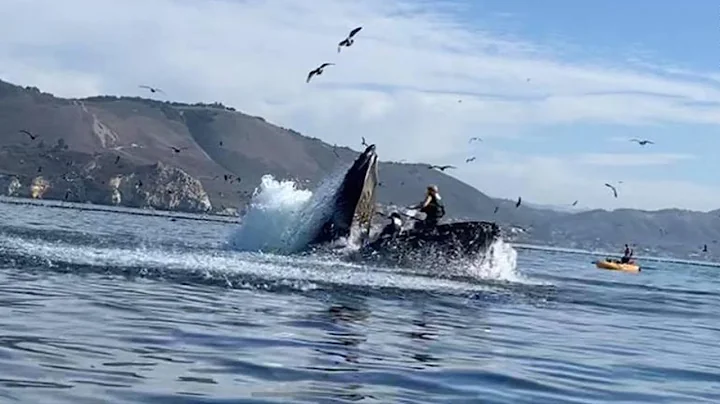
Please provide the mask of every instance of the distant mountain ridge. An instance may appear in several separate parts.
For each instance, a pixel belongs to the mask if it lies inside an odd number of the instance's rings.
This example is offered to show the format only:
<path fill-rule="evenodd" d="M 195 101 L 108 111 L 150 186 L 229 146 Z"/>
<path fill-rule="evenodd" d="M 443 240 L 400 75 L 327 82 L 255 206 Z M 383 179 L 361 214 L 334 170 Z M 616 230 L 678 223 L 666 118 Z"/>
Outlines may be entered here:
<path fill-rule="evenodd" d="M 214 212 L 243 209 L 263 174 L 271 174 L 280 179 L 295 179 L 300 185 L 312 188 L 330 173 L 350 164 L 360 152 L 346 147 L 336 147 L 286 128 L 271 124 L 261 117 L 251 116 L 219 103 L 190 104 L 152 100 L 138 97 L 95 96 L 81 99 L 59 98 L 33 87 L 20 87 L 0 80 L 0 174 L 17 187 L 12 178 L 19 177 L 22 188 L 39 177 L 37 165 L 42 161 L 103 161 L 102 166 L 85 177 L 88 199 L 97 193 L 97 203 L 106 203 L 105 183 L 120 174 L 125 182 L 160 163 L 163 168 L 180 170 L 172 178 L 184 178 L 162 192 L 180 192 L 186 199 L 139 194 L 129 199 L 138 204 L 156 201 L 156 208 L 178 206 L 210 206 Z M 526 201 L 517 209 L 514 201 L 492 198 L 463 182 L 425 165 L 380 161 L 379 203 L 406 206 L 420 201 L 428 184 L 438 184 L 448 209 L 448 217 L 497 221 L 501 226 L 525 229 L 512 237 L 520 241 L 563 246 L 612 246 L 628 242 L 685 255 L 707 243 L 710 251 L 720 237 L 720 209 L 705 213 L 672 209 L 650 212 L 629 209 L 568 211 L 562 206 L 541 205 Z M 54 163 L 52 173 L 41 173 L 50 179 L 48 197 L 59 199 L 64 192 L 52 192 L 53 188 L 68 187 L 67 173 L 80 168 L 67 165 L 67 172 L 62 172 L 64 166 Z M 154 174 L 153 186 L 161 187 L 162 174 Z M 39 136 L 34 140 L 19 132 L 22 128 Z M 182 187 L 192 183 L 193 191 L 184 192 Z M 180 153 L 174 153 L 171 147 L 184 148 Z M 125 192 L 136 191 L 123 185 Z"/>

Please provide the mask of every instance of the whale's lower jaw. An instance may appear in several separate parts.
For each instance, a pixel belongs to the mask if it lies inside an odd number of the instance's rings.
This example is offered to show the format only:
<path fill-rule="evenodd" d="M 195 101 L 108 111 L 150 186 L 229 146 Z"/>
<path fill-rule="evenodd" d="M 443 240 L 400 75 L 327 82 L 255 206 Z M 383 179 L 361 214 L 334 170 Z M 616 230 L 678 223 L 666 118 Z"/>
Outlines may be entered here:
<path fill-rule="evenodd" d="M 343 237 L 348 237 L 351 233 L 353 226 L 368 230 L 375 213 L 376 189 L 378 182 L 378 160 L 374 145 L 370 145 L 356 160 L 346 174 L 340 186 L 333 197 L 333 209 L 329 217 L 309 244 L 318 244 L 331 242 Z"/>

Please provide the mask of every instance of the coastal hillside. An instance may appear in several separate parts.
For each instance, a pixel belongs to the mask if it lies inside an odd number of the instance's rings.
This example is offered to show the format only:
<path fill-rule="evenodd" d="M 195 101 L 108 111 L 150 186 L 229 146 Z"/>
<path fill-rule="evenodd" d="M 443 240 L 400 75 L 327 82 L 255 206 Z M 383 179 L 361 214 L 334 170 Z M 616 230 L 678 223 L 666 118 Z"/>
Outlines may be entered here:
<path fill-rule="evenodd" d="M 80 99 L 64 99 L 31 87 L 24 87 L 0 81 L 0 194 L 14 196 L 195 212 L 232 213 L 243 209 L 263 174 L 271 174 L 280 179 L 294 179 L 301 186 L 311 188 L 328 175 L 350 165 L 362 148 L 334 147 L 319 140 L 273 124 L 260 117 L 249 115 L 218 103 L 183 104 L 132 97 L 99 96 Z M 653 212 L 625 209 L 610 212 L 599 210 L 575 212 L 532 206 L 530 202 L 516 208 L 513 201 L 492 198 L 462 181 L 421 164 L 381 162 L 378 201 L 383 204 L 405 206 L 421 201 L 426 184 L 439 185 L 447 207 L 449 219 L 479 219 L 496 221 L 508 230 L 508 237 L 519 241 L 586 248 L 611 247 L 627 242 L 657 251 L 665 250 L 678 254 L 695 254 L 706 243 L 710 255 L 720 236 L 720 210 L 705 213 L 671 210 Z M 377 150 L 382 162 L 384 151 Z"/>

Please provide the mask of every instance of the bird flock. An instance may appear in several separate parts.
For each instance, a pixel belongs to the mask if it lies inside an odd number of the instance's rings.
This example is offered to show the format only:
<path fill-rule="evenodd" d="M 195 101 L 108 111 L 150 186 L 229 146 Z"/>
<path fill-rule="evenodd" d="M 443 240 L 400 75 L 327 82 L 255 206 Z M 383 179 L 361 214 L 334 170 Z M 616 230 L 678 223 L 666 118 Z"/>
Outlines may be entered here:
<path fill-rule="evenodd" d="M 340 53 L 342 48 L 352 46 L 355 41 L 355 36 L 362 30 L 362 26 L 358 26 L 350 31 L 346 38 L 338 43 L 337 52 Z M 313 77 L 322 75 L 325 68 L 336 65 L 332 62 L 325 62 L 309 72 L 306 78 L 306 83 L 310 83 Z M 449 169 L 456 169 L 456 166 L 447 164 L 441 165 L 430 164 L 426 166 L 430 169 L 436 169 L 442 172 Z M 654 144 L 652 140 L 634 138 L 629 140 L 643 146 Z M 603 184 L 612 191 L 614 198 L 618 198 L 618 192 L 617 187 L 609 183 Z M 469 138 L 468 143 L 471 144 L 474 142 L 483 142 L 482 138 L 476 136 Z M 476 160 L 476 156 L 471 156 L 465 159 L 465 163 L 470 163 Z M 522 203 L 522 198 L 518 197 L 514 207 L 519 208 Z M 361 144 L 366 147 L 369 146 L 363 136 Z M 580 202 L 576 200 L 570 205 L 574 207 Z M 496 206 L 494 210 L 495 215 L 498 211 L 500 206 Z M 334 146 L 333 151 L 337 157 L 339 157 Z M 526 82 L 529 83 L 531 79 L 527 77 Z M 458 100 L 459 104 L 463 100 Z M 617 182 L 622 184 L 622 181 Z"/>
<path fill-rule="evenodd" d="M 361 25 L 349 31 L 348 35 L 337 44 L 337 53 L 340 53 L 343 47 L 348 48 L 352 46 L 355 42 L 355 37 L 363 28 Z M 305 83 L 309 83 L 315 76 L 321 76 L 326 68 L 336 64 L 332 62 L 324 62 L 317 67 L 308 72 Z M 457 167 L 453 165 L 439 165 L 431 164 L 426 166 L 430 169 L 436 169 L 443 172 L 449 169 L 456 169 Z M 147 85 L 139 85 L 138 87 L 148 90 L 152 94 L 160 93 L 165 94 L 163 90 L 159 88 Z M 642 146 L 654 144 L 652 140 L 632 138 L 630 141 Z M 18 131 L 26 135 L 34 142 L 39 136 L 25 129 Z M 603 184 L 610 189 L 614 197 L 618 199 L 618 191 L 616 187 L 609 183 Z M 182 151 L 188 149 L 188 147 L 181 147 L 169 146 L 174 154 L 178 154 Z M 484 141 L 481 137 L 474 136 L 469 139 L 467 143 L 480 142 Z M 476 156 L 471 156 L 465 159 L 465 163 L 470 163 L 476 161 Z M 515 207 L 519 208 L 522 202 L 522 198 L 518 197 Z M 225 174 L 225 181 L 232 181 L 233 179 L 231 175 Z M 366 147 L 369 146 L 364 137 L 362 139 L 362 145 Z M 576 199 L 570 206 L 575 206 L 579 203 Z M 120 156 L 116 157 L 115 164 L 119 164 Z M 498 212 L 500 206 L 495 206 L 494 213 Z M 339 157 L 334 146 L 333 151 L 338 159 Z M 526 82 L 530 82 L 530 78 L 526 78 Z M 234 178 L 239 182 L 241 178 Z M 219 146 L 223 146 L 222 141 Z M 462 100 L 457 101 L 462 103 Z M 214 179 L 218 178 L 217 175 Z M 136 145 L 133 146 L 141 147 Z"/>

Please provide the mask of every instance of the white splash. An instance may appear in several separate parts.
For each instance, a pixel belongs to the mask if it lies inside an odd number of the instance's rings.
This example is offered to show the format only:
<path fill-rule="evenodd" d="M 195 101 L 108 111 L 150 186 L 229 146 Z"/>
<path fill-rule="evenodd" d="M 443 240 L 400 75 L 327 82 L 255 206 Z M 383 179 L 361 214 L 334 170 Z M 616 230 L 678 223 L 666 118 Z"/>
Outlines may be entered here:
<path fill-rule="evenodd" d="M 297 184 L 292 181 L 276 181 L 270 174 L 262 177 L 260 186 L 254 192 L 248 212 L 243 216 L 241 225 L 232 236 L 230 244 L 238 250 L 247 251 L 283 250 L 289 247 L 288 242 L 292 235 L 291 231 L 297 223 L 301 211 L 308 203 L 312 196 L 312 191 L 297 189 Z"/>
<path fill-rule="evenodd" d="M 485 257 L 478 262 L 471 265 L 468 272 L 473 276 L 484 279 L 500 280 L 514 282 L 526 282 L 525 278 L 517 272 L 517 251 L 509 244 L 505 243 L 502 239 L 497 239 L 490 247 Z"/>
<path fill-rule="evenodd" d="M 238 229 L 231 237 L 230 244 L 238 251 L 257 251 L 287 253 L 296 252 L 307 245 L 310 239 L 332 214 L 335 194 L 344 176 L 345 169 L 340 169 L 338 173 L 327 178 L 314 192 L 298 189 L 296 182 L 288 180 L 278 181 L 270 174 L 262 177 L 260 186 L 255 190 L 250 206 Z"/>

